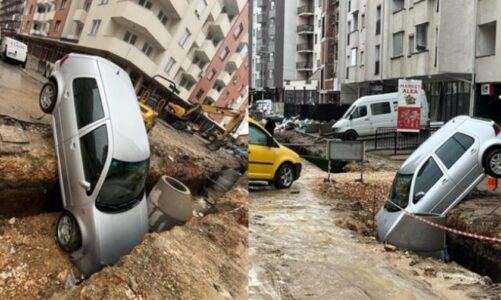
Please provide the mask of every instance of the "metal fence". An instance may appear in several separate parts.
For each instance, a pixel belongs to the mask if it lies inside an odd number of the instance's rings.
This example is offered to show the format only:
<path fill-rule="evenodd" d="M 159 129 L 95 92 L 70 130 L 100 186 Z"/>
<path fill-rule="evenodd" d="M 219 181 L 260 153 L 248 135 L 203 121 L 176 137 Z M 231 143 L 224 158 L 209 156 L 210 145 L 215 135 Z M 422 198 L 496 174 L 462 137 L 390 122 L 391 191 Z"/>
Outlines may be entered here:
<path fill-rule="evenodd" d="M 383 128 L 377 128 L 375 135 L 363 138 L 369 145 L 370 150 L 393 150 L 394 154 L 396 154 L 400 151 L 413 150 L 417 148 L 436 131 L 440 127 L 425 127 L 420 130 L 421 131 L 416 133 L 408 132 L 398 132 L 395 127 L 385 127 Z"/>

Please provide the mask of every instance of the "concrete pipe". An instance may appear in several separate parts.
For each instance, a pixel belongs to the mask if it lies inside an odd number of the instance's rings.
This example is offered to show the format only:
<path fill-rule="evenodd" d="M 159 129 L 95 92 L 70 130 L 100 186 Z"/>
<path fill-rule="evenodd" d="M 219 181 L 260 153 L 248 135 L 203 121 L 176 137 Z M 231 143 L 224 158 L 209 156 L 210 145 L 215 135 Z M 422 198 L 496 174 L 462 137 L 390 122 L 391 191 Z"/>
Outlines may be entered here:
<path fill-rule="evenodd" d="M 233 186 L 242 176 L 242 174 L 241 174 L 235 170 L 231 169 L 227 169 L 222 171 L 215 182 L 214 181 L 214 186 L 213 186 L 216 191 L 222 192 L 226 192 L 230 190 Z"/>
<path fill-rule="evenodd" d="M 192 209 L 191 193 L 187 186 L 175 178 L 163 175 L 158 181 L 148 196 L 148 210 L 150 230 L 157 232 L 170 229 L 177 225 L 182 225 L 188 221 L 192 216 Z"/>

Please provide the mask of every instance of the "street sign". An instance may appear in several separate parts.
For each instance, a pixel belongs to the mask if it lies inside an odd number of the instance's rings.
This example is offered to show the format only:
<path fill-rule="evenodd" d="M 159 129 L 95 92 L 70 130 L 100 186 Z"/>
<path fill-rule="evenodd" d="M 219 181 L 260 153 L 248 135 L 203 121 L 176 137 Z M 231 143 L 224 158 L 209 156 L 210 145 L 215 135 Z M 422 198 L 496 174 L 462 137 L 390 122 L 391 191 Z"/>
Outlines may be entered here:
<path fill-rule="evenodd" d="M 364 159 L 364 143 L 361 141 L 348 141 L 329 140 L 327 143 L 327 159 L 330 160 L 360 161 Z"/>
<path fill-rule="evenodd" d="M 399 80 L 399 84 L 398 95 L 399 99 L 398 103 L 397 120 L 397 131 L 402 132 L 419 132 L 420 130 L 421 99 L 423 94 L 422 88 L 422 84 L 420 80 Z"/>

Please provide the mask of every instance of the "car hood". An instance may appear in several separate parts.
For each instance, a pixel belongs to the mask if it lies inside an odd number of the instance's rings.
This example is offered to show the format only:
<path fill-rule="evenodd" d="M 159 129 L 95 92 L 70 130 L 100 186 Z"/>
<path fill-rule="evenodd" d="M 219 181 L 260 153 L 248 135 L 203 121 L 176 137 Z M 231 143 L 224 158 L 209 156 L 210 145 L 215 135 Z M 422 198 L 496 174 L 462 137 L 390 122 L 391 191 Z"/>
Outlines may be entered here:
<path fill-rule="evenodd" d="M 342 128 L 348 125 L 349 125 L 349 120 L 347 119 L 341 119 L 337 121 L 332 127 L 332 129 L 337 129 Z"/>
<path fill-rule="evenodd" d="M 300 156 L 294 151 L 287 147 L 280 144 L 280 148 L 284 155 L 285 155 L 291 158 L 293 163 L 299 163 L 300 161 Z"/>

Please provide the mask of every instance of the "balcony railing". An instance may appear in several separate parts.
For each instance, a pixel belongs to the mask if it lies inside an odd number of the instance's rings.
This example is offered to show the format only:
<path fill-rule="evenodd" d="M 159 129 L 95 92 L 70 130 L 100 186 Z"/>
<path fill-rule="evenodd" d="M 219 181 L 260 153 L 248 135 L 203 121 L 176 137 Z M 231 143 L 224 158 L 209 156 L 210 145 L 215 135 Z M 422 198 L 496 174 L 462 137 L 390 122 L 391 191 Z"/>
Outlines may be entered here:
<path fill-rule="evenodd" d="M 313 49 L 313 43 L 302 43 L 297 45 L 297 51 L 308 51 L 308 50 L 312 51 Z"/>
<path fill-rule="evenodd" d="M 303 24 L 298 26 L 297 27 L 297 31 L 298 33 L 303 32 L 313 32 L 314 30 L 314 26 L 309 24 Z"/>
<path fill-rule="evenodd" d="M 298 7 L 297 12 L 298 15 L 303 14 L 312 14 L 314 13 L 314 9 L 313 6 L 307 5 L 302 6 Z"/>
<path fill-rule="evenodd" d="M 313 69 L 313 62 L 311 61 L 305 61 L 303 62 L 297 62 L 296 65 L 296 69 L 301 70 L 309 70 Z"/>

